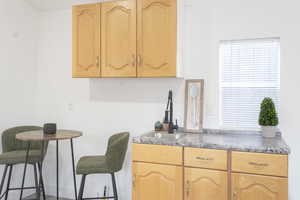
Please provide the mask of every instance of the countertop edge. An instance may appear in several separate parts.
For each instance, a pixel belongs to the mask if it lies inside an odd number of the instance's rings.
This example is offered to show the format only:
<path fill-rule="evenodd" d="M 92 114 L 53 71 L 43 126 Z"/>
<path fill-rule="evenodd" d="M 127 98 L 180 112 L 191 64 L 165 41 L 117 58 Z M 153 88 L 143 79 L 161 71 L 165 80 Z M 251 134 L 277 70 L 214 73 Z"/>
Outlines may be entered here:
<path fill-rule="evenodd" d="M 137 144 L 148 144 L 157 145 L 176 146 L 196 148 L 212 149 L 221 150 L 235 151 L 257 153 L 261 153 L 283 155 L 288 155 L 292 152 L 290 148 L 282 137 L 282 134 L 279 132 L 275 138 L 264 138 L 260 136 L 258 131 L 252 135 L 248 130 L 246 134 L 238 134 L 238 132 L 231 133 L 227 130 L 221 133 L 214 130 L 211 132 L 207 128 L 205 133 L 197 133 L 192 134 L 188 133 L 181 138 L 175 141 L 169 141 L 165 139 L 161 139 L 146 137 L 144 136 L 150 133 L 154 133 L 154 131 L 149 132 L 140 136 L 134 137 L 132 139 L 132 143 Z M 206 137 L 220 137 L 224 138 L 230 142 L 226 143 L 225 139 L 223 144 L 210 143 L 206 141 L 202 141 L 184 142 L 184 137 L 194 137 L 201 136 L 197 134 L 202 134 Z M 234 144 L 234 141 L 240 140 L 249 140 L 253 139 L 254 145 L 245 145 L 243 146 L 238 144 Z M 234 136 L 235 140 L 229 141 Z"/>

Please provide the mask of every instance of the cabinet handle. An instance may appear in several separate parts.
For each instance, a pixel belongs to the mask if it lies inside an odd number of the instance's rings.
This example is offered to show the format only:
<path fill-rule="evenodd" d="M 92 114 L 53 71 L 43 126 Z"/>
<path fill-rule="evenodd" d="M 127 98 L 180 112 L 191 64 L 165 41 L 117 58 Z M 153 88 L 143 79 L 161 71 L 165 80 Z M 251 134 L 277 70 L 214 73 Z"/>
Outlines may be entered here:
<path fill-rule="evenodd" d="M 253 166 L 260 167 L 267 167 L 270 165 L 267 163 L 259 163 L 253 162 L 249 162 L 248 164 Z"/>
<path fill-rule="evenodd" d="M 213 161 L 214 159 L 215 158 L 211 158 L 201 157 L 197 156 L 196 158 L 197 160 L 208 161 Z"/>
<path fill-rule="evenodd" d="M 98 55 L 96 58 L 96 66 L 99 67 L 100 61 L 100 59 Z"/>
<path fill-rule="evenodd" d="M 136 58 L 135 54 L 132 54 L 132 67 L 135 67 L 136 65 Z"/>
<path fill-rule="evenodd" d="M 140 67 L 142 64 L 142 60 L 141 55 L 138 55 L 137 58 L 137 62 Z"/>
<path fill-rule="evenodd" d="M 237 192 L 235 190 L 233 193 L 233 200 L 237 200 Z"/>
<path fill-rule="evenodd" d="M 133 178 L 132 183 L 134 189 L 136 185 L 136 175 L 134 175 Z"/>
<path fill-rule="evenodd" d="M 187 199 L 189 199 L 190 191 L 190 181 L 187 181 L 186 186 L 186 193 Z"/>

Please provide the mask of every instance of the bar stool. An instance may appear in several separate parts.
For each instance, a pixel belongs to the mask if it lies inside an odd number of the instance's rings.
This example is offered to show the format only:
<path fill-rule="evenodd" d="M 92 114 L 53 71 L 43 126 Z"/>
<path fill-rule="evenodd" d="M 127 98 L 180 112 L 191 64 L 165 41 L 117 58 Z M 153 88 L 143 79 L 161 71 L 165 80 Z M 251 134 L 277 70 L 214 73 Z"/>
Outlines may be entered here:
<path fill-rule="evenodd" d="M 5 200 L 7 200 L 9 191 L 14 190 L 19 190 L 22 188 L 10 188 L 11 176 L 12 176 L 13 166 L 20 164 L 24 164 L 26 159 L 26 153 L 27 143 L 23 142 L 16 139 L 16 134 L 28 131 L 39 130 L 43 129 L 41 127 L 33 126 L 20 126 L 5 130 L 2 135 L 2 154 L 0 154 L 0 165 L 5 165 L 4 171 L 1 182 L 0 187 L 0 200 L 5 196 Z M 41 155 L 41 146 L 42 146 L 40 142 L 33 142 L 30 149 L 29 156 L 29 161 L 28 163 L 32 165 L 34 170 L 35 187 L 26 187 L 23 189 L 36 189 L 37 195 L 40 196 L 40 189 L 42 189 L 43 195 L 44 200 L 45 198 L 45 192 L 44 185 L 41 172 L 41 164 L 47 150 L 48 144 L 44 145 L 44 155 Z M 8 169 L 9 171 L 6 189 L 2 195 L 2 192 Z M 40 177 L 39 184 L 38 182 L 37 167 L 39 172 Z M 25 175 L 25 170 L 23 175 Z"/>
<path fill-rule="evenodd" d="M 106 154 L 102 156 L 85 156 L 80 159 L 77 165 L 77 169 L 76 170 L 77 174 L 82 175 L 82 178 L 78 198 L 79 200 L 88 199 L 113 199 L 118 200 L 118 196 L 115 177 L 115 173 L 121 170 L 125 157 L 127 150 L 129 138 L 129 132 L 120 133 L 112 136 L 109 139 Z M 84 187 L 86 178 L 86 176 L 92 174 L 111 174 L 113 190 L 114 196 L 108 197 L 83 198 Z"/>

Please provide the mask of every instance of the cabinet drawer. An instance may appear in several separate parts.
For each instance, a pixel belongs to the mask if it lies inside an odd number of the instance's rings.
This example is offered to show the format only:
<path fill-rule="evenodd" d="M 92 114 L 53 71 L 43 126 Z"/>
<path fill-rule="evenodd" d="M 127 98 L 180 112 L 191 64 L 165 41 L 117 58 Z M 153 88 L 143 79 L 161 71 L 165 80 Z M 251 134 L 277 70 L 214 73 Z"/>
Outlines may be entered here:
<path fill-rule="evenodd" d="M 133 161 L 149 162 L 153 163 L 170 164 L 178 165 L 182 165 L 183 159 L 182 153 L 183 149 L 182 147 L 174 146 L 155 145 L 145 144 L 133 144 L 132 149 L 132 156 Z"/>
<path fill-rule="evenodd" d="M 265 154 L 261 153 L 256 153 L 236 152 L 232 152 L 232 171 L 237 172 L 243 172 L 256 174 L 269 175 L 288 177 L 288 156 L 286 155 Z"/>
<path fill-rule="evenodd" d="M 223 150 L 206 149 L 194 148 L 185 148 L 184 151 L 184 164 L 185 166 L 198 167 L 204 168 L 213 169 L 227 170 L 227 151 Z"/>

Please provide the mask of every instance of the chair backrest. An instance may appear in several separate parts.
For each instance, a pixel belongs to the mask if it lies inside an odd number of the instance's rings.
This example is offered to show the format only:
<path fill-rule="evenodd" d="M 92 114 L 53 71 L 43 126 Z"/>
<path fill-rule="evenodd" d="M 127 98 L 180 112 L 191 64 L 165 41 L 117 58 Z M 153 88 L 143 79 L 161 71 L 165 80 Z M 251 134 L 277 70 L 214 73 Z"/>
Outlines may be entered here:
<path fill-rule="evenodd" d="M 108 143 L 106 154 L 107 163 L 108 163 L 110 169 L 116 172 L 121 170 L 122 168 L 125 157 L 127 150 L 129 138 L 129 133 L 127 132 L 122 133 L 116 134 L 110 137 Z"/>
<path fill-rule="evenodd" d="M 2 134 L 2 150 L 4 153 L 7 152 L 22 150 L 26 150 L 27 148 L 27 144 L 29 143 L 19 140 L 16 139 L 16 135 L 23 132 L 29 131 L 42 130 L 42 127 L 34 126 L 18 126 L 20 127 L 16 127 L 5 130 Z M 42 143 L 40 142 L 31 142 L 31 144 L 30 149 L 34 149 L 38 150 L 41 149 L 42 145 Z M 44 147 L 45 149 L 44 153 L 46 153 L 48 143 L 45 143 Z"/>

